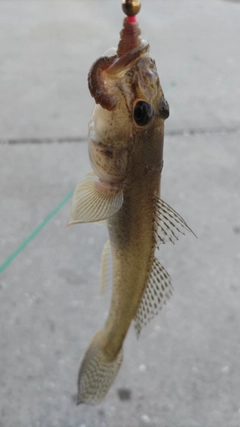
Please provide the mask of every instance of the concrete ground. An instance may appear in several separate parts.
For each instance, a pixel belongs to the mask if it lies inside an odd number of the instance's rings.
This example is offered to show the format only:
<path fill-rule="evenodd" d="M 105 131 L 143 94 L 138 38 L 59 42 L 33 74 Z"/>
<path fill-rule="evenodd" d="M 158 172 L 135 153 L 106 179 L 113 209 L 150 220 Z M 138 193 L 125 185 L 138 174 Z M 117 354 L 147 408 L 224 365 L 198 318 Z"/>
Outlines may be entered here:
<path fill-rule="evenodd" d="M 161 249 L 160 260 L 171 275 L 175 290 L 174 295 L 163 310 L 143 331 L 138 342 L 131 328 L 124 346 L 124 362 L 114 385 L 99 407 L 76 406 L 76 378 L 81 359 L 91 338 L 103 324 L 109 307 L 110 289 L 100 298 L 99 273 L 102 248 L 107 238 L 107 229 L 93 224 L 64 228 L 69 219 L 71 193 L 83 174 L 90 169 L 86 145 L 87 126 L 93 103 L 88 91 L 86 78 L 91 63 L 108 48 L 117 45 L 123 17 L 119 0 L 88 1 L 0 0 L 0 97 L 1 101 L 0 136 L 0 427 L 239 427 L 240 422 L 240 81 L 239 31 L 240 27 L 240 2 L 213 0 L 143 0 L 139 20 L 143 36 L 150 42 L 152 55 L 156 60 L 163 88 L 171 109 L 171 115 L 166 124 L 162 197 L 180 213 L 197 235 L 198 240 L 189 234 L 174 245 L 168 244 Z"/>

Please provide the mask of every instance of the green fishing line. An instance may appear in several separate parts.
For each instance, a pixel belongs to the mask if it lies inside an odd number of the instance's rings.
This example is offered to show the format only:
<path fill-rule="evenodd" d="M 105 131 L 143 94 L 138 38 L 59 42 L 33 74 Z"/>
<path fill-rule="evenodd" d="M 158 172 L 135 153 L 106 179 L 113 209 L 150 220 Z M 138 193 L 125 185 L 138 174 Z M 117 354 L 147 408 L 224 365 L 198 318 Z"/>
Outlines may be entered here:
<path fill-rule="evenodd" d="M 0 264 L 0 273 L 2 273 L 12 262 L 25 248 L 35 237 L 47 224 L 60 210 L 67 202 L 73 195 L 74 191 L 73 189 L 53 210 L 53 211 L 48 214 L 45 218 L 34 230 L 19 246 L 5 261 L 1 266 Z"/>

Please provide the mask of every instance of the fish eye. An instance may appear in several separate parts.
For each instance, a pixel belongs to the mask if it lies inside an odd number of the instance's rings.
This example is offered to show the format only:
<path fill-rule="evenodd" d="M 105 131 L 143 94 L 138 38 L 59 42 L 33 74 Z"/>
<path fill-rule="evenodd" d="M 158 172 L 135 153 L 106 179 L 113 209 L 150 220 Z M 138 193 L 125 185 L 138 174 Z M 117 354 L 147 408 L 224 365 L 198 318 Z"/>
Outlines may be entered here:
<path fill-rule="evenodd" d="M 150 123 L 151 120 L 153 116 L 153 111 L 152 107 L 149 103 L 142 101 L 138 101 L 135 106 L 134 109 L 134 117 L 135 123 L 139 126 L 145 126 Z"/>
<path fill-rule="evenodd" d="M 162 97 L 159 108 L 159 111 L 160 115 L 164 120 L 168 118 L 170 113 L 169 110 L 169 105 L 168 103 L 164 97 Z"/>

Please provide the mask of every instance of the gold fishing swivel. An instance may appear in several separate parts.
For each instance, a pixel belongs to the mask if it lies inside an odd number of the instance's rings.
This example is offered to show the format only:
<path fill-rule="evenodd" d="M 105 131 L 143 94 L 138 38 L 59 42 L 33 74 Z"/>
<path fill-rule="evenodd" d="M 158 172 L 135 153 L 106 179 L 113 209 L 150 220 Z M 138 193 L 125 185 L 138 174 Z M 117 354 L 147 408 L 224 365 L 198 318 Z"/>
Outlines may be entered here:
<path fill-rule="evenodd" d="M 140 10 L 141 6 L 141 4 L 140 0 L 122 0 L 122 8 L 124 13 L 128 16 L 133 16 L 137 15 Z"/>

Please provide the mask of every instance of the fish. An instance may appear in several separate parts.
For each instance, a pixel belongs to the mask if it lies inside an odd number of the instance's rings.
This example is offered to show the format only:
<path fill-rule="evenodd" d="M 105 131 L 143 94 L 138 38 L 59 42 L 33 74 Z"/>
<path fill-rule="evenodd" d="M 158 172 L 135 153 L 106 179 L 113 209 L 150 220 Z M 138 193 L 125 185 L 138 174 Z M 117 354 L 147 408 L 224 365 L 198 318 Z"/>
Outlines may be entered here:
<path fill-rule="evenodd" d="M 72 202 L 70 225 L 105 221 L 108 229 L 109 239 L 104 247 L 102 259 L 102 284 L 104 288 L 109 265 L 112 265 L 112 288 L 111 303 L 107 319 L 104 325 L 91 341 L 81 364 L 78 377 L 78 403 L 97 405 L 103 400 L 116 377 L 123 360 L 123 344 L 132 321 L 138 337 L 142 329 L 160 310 L 170 297 L 173 291 L 170 276 L 155 255 L 156 249 L 168 241 L 174 243 L 181 234 L 192 231 L 178 213 L 160 198 L 160 186 L 163 163 L 164 121 L 169 117 L 169 106 L 165 98 L 160 82 L 155 61 L 150 56 L 148 42 L 140 37 L 141 32 L 136 16 L 127 15 L 124 19 L 118 49 L 112 49 L 94 62 L 88 74 L 88 85 L 90 93 L 95 100 L 95 104 L 89 124 L 88 143 L 89 158 L 92 169 L 75 189 Z"/>

